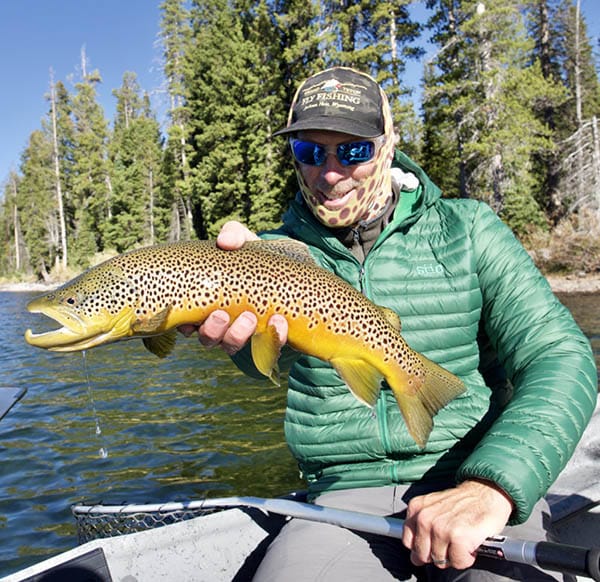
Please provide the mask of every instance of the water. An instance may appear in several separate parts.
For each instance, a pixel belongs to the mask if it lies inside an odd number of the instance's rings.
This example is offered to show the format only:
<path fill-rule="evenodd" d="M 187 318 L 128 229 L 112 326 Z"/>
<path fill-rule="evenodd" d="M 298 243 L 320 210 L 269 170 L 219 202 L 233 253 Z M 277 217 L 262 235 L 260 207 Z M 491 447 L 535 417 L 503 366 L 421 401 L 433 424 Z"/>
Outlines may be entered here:
<path fill-rule="evenodd" d="M 24 307 L 32 294 L 0 292 L 0 320 L 2 324 L 2 349 L 0 353 L 0 386 L 28 387 L 27 394 L 0 423 L 0 577 L 76 545 L 76 531 L 69 507 L 78 502 L 153 502 L 194 499 L 210 496 L 249 495 L 274 496 L 303 487 L 295 464 L 285 444 L 282 427 L 286 391 L 267 383 L 255 382 L 242 375 L 219 350 L 206 351 L 193 339 L 179 338 L 173 355 L 163 361 L 146 351 L 139 339 L 87 351 L 84 364 L 82 353 L 58 354 L 30 347 L 23 340 L 24 329 L 31 327 L 40 332 L 43 318 L 27 313 Z"/>
<path fill-rule="evenodd" d="M 27 346 L 22 337 L 27 326 L 41 331 L 41 317 L 29 314 L 24 309 L 29 293 L 0 293 L 0 319 L 3 334 L 0 355 L 0 386 L 28 387 L 28 393 L 0 423 L 0 577 L 76 545 L 76 531 L 69 507 L 79 502 L 156 502 L 241 494 L 246 495 L 273 496 L 303 487 L 284 441 L 282 425 L 286 391 L 242 376 L 219 350 L 206 351 L 193 339 L 179 338 L 174 354 L 161 361 L 144 349 L 139 339 L 103 347 L 81 354 L 56 354 Z M 597 360 L 600 364 L 600 294 L 561 296 L 592 342 Z"/>

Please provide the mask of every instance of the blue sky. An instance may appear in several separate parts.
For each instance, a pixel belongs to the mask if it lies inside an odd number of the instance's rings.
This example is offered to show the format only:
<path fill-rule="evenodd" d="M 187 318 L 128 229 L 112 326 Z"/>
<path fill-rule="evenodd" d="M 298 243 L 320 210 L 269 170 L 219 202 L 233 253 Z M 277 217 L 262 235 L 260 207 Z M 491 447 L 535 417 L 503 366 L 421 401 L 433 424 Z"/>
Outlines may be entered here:
<path fill-rule="evenodd" d="M 0 184 L 4 183 L 11 169 L 18 170 L 21 155 L 32 131 L 39 128 L 47 110 L 45 96 L 49 87 L 49 69 L 53 67 L 55 79 L 64 81 L 69 88 L 81 78 L 80 51 L 85 46 L 89 70 L 99 69 L 103 82 L 98 88 L 99 100 L 108 119 L 112 120 L 115 102 L 111 91 L 120 86 L 124 72 L 134 70 L 143 89 L 150 92 L 155 108 L 163 111 L 166 97 L 162 91 L 161 50 L 158 41 L 160 19 L 159 0 L 0 0 L 0 73 L 2 80 L 0 95 Z M 582 0 L 582 8 L 587 21 L 589 35 L 597 41 L 600 31 L 600 0 Z M 422 63 L 413 63 L 407 72 L 407 80 L 411 86 L 419 87 Z"/>
<path fill-rule="evenodd" d="M 158 101 L 162 79 L 158 36 L 160 21 L 159 0 L 0 0 L 0 74 L 2 79 L 0 95 L 0 184 L 4 182 L 11 169 L 18 169 L 21 155 L 27 144 L 30 132 L 41 127 L 41 119 L 46 115 L 48 104 L 45 97 L 49 89 L 49 69 L 53 67 L 55 79 L 65 82 L 70 90 L 81 78 L 80 55 L 84 46 L 88 62 L 88 71 L 99 69 L 103 82 L 98 87 L 99 101 L 111 122 L 114 111 L 115 101 L 111 90 L 120 87 L 124 72 L 134 70 L 143 89 L 154 93 L 153 99 Z"/>

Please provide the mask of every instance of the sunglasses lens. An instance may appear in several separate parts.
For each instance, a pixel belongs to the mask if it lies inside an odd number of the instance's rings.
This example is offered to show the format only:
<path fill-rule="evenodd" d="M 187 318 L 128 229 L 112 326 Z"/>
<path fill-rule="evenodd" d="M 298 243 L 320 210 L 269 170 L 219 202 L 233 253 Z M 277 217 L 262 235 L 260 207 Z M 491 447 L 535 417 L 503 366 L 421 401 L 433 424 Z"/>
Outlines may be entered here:
<path fill-rule="evenodd" d="M 375 144 L 371 141 L 357 141 L 338 145 L 336 149 L 337 160 L 344 166 L 356 165 L 370 161 L 374 157 L 375 151 Z M 291 142 L 292 151 L 296 160 L 302 164 L 314 166 L 319 166 L 324 165 L 328 151 L 327 148 L 319 144 L 313 142 L 294 139 Z"/>
<path fill-rule="evenodd" d="M 368 162 L 373 158 L 375 150 L 374 142 L 369 141 L 363 141 L 359 142 L 355 142 L 339 145 L 337 149 L 338 158 L 341 164 L 346 166 Z"/>
<path fill-rule="evenodd" d="M 292 140 L 291 142 L 293 154 L 297 161 L 303 164 L 314 166 L 319 166 L 324 163 L 326 156 L 326 150 L 318 144 L 312 142 L 297 140 Z"/>

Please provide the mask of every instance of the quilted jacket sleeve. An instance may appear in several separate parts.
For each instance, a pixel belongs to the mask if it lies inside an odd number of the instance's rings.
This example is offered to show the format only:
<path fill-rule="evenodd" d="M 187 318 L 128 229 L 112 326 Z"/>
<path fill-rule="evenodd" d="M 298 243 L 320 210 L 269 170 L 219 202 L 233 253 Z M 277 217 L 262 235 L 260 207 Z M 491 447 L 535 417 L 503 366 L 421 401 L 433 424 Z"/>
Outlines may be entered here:
<path fill-rule="evenodd" d="M 572 454 L 594 409 L 598 384 L 596 368 L 590 345 L 567 309 L 560 304 L 526 252 L 510 231 L 487 206 L 482 204 L 478 209 L 473 224 L 472 235 L 484 304 L 483 316 L 487 333 L 514 387 L 514 394 L 500 416 L 458 471 L 458 481 L 479 478 L 493 481 L 511 496 L 516 507 L 510 523 L 520 523 L 527 519 L 534 504 L 545 494 Z"/>

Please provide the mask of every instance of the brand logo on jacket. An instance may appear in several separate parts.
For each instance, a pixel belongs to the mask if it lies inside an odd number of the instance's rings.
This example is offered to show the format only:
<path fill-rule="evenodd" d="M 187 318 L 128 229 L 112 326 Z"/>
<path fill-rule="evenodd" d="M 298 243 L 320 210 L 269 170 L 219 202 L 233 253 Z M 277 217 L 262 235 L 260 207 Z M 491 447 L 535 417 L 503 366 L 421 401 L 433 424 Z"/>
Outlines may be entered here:
<path fill-rule="evenodd" d="M 421 277 L 432 277 L 444 274 L 444 270 L 441 264 L 435 263 L 424 263 L 416 266 L 416 273 Z"/>

